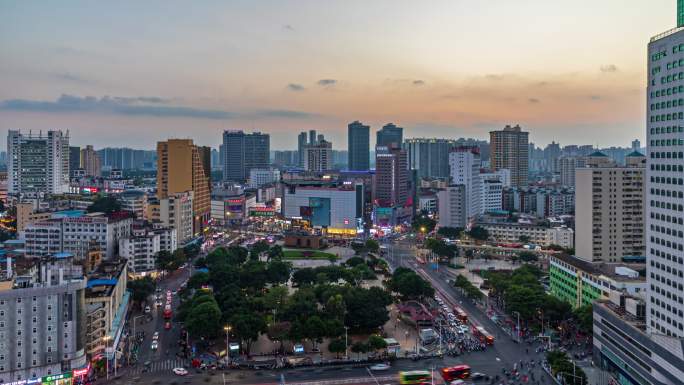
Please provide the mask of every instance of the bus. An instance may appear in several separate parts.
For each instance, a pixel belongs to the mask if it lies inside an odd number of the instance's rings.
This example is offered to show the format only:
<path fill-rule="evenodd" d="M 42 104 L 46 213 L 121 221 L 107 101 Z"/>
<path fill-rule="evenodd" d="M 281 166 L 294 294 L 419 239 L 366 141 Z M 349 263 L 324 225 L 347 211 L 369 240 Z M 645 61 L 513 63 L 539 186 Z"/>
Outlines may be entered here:
<path fill-rule="evenodd" d="M 421 370 L 415 370 L 413 371 L 405 371 L 399 372 L 399 383 L 403 385 L 419 384 L 428 383 L 431 381 L 431 375 L 429 371 Z"/>
<path fill-rule="evenodd" d="M 468 317 L 466 312 L 461 308 L 457 306 L 454 306 L 453 311 L 454 314 L 458 320 L 464 324 L 468 322 Z"/>
<path fill-rule="evenodd" d="M 170 319 L 172 316 L 172 310 L 170 308 L 166 308 L 164 311 L 163 316 L 164 319 Z"/>
<path fill-rule="evenodd" d="M 460 379 L 460 380 L 464 380 L 470 377 L 471 368 L 467 365 L 458 365 L 451 367 L 446 367 L 441 369 L 441 375 L 444 380 L 448 383 L 452 381 Z"/>
<path fill-rule="evenodd" d="M 480 341 L 487 344 L 488 345 L 493 345 L 494 341 L 494 337 L 489 333 L 481 326 L 476 326 L 478 327 L 473 327 L 472 331 L 474 335 L 475 336 L 480 339 Z"/>

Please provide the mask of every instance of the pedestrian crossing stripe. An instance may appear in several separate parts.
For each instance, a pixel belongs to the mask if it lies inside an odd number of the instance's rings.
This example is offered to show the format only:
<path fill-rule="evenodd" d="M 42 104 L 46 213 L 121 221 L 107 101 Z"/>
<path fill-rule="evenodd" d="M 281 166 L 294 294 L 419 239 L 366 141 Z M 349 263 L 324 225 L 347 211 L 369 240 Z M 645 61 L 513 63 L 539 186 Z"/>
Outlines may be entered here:
<path fill-rule="evenodd" d="M 166 359 L 168 360 L 156 361 L 152 361 L 146 372 L 151 373 L 163 371 L 169 371 L 177 367 L 184 367 L 189 365 L 189 360 L 179 359 Z M 132 374 L 142 374 L 145 369 L 144 365 L 140 363 L 132 369 Z"/>

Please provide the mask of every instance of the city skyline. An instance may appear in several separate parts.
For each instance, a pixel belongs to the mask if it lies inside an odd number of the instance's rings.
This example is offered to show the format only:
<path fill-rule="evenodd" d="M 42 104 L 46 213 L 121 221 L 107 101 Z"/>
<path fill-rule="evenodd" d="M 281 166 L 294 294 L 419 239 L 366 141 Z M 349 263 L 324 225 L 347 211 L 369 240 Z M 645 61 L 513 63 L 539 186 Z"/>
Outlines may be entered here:
<path fill-rule="evenodd" d="M 273 135 L 276 150 L 296 148 L 295 132 L 315 129 L 326 134 L 336 149 L 345 149 L 347 123 L 357 120 L 371 126 L 371 135 L 389 121 L 405 128 L 404 137 L 486 138 L 489 131 L 501 129 L 506 124 L 521 124 L 534 143 L 568 142 L 591 133 L 589 143 L 600 147 L 627 146 L 633 137 L 644 140 L 645 100 L 643 59 L 646 39 L 662 31 L 664 25 L 674 27 L 672 0 L 661 0 L 625 6 L 619 1 L 575 2 L 571 8 L 533 0 L 520 3 L 449 2 L 430 7 L 416 4 L 377 2 L 370 6 L 359 3 L 299 3 L 294 6 L 275 3 L 202 4 L 188 12 L 182 7 L 159 7 L 160 3 L 125 3 L 89 6 L 73 1 L 51 10 L 38 4 L 6 3 L 0 6 L 0 43 L 6 53 L 0 60 L 0 121 L 1 130 L 70 130 L 77 145 L 150 147 L 167 138 L 193 138 L 198 144 L 218 147 L 223 129 L 261 131 Z M 582 30 L 575 28 L 581 18 Z"/>

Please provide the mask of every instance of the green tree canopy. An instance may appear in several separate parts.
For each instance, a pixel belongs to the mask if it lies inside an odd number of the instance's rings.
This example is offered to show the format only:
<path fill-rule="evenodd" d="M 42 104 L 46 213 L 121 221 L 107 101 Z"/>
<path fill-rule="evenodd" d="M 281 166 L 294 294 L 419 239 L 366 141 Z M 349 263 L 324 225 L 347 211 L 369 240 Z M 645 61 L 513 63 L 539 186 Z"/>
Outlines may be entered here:
<path fill-rule="evenodd" d="M 191 308 L 185 320 L 185 326 L 190 334 L 194 336 L 199 336 L 207 338 L 217 336 L 221 328 L 221 312 L 216 301 L 204 301 Z"/>
<path fill-rule="evenodd" d="M 106 195 L 108 196 L 98 196 L 95 200 L 91 205 L 87 207 L 87 212 L 91 213 L 96 212 L 102 212 L 106 214 L 112 214 L 110 213 L 121 211 L 121 206 L 117 199 L 113 196 Z"/>
<path fill-rule="evenodd" d="M 438 230 L 437 234 L 450 239 L 455 239 L 460 237 L 462 232 L 463 232 L 463 228 L 460 228 L 443 226 L 438 229 Z"/>
<path fill-rule="evenodd" d="M 134 302 L 142 303 L 144 301 L 155 291 L 156 285 L 154 281 L 148 276 L 142 278 L 133 280 L 129 280 L 127 283 L 127 287 L 131 292 L 132 298 Z"/>
<path fill-rule="evenodd" d="M 468 235 L 472 238 L 476 240 L 485 241 L 489 238 L 489 232 L 483 227 L 479 226 L 475 226 L 471 228 L 471 229 L 468 233 Z"/>

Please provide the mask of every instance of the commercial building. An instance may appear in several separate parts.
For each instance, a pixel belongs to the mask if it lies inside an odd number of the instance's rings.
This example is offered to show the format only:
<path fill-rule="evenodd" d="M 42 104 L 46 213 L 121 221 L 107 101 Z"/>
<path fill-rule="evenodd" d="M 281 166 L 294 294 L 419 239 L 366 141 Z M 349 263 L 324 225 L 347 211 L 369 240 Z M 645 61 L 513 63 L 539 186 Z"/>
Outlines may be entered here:
<path fill-rule="evenodd" d="M 466 202 L 466 210 L 468 218 L 473 218 L 482 213 L 482 195 L 483 191 L 482 180 L 480 174 L 481 160 L 480 162 L 479 148 L 475 147 L 470 147 L 460 146 L 452 149 L 449 155 L 449 163 L 451 184 L 465 186 Z"/>
<path fill-rule="evenodd" d="M 147 204 L 148 206 L 147 194 L 145 191 L 139 190 L 127 190 L 118 195 L 118 199 L 122 210 L 127 211 L 134 213 L 137 219 L 147 219 Z"/>
<path fill-rule="evenodd" d="M 253 188 L 257 188 L 263 185 L 278 182 L 280 181 L 280 170 L 274 168 L 270 168 L 260 169 L 256 168 L 250 170 L 249 177 L 249 187 Z"/>
<path fill-rule="evenodd" d="M 244 182 L 247 178 L 251 169 L 256 168 L 264 169 L 269 167 L 270 163 L 270 135 L 257 132 L 247 134 L 242 131 L 224 131 L 222 149 L 224 155 L 223 164 L 223 181 Z"/>
<path fill-rule="evenodd" d="M 157 175 L 157 197 L 160 202 L 169 197 L 187 192 L 192 191 L 193 214 L 191 218 L 191 224 L 194 235 L 199 235 L 210 217 L 210 148 L 195 146 L 191 139 L 171 139 L 167 141 L 157 143 L 158 160 Z M 185 240 L 183 232 L 179 231 L 179 239 Z M 266 158 L 268 161 L 268 151 L 266 151 Z"/>
<path fill-rule="evenodd" d="M 407 150 L 409 159 L 409 166 L 411 170 L 416 170 L 418 179 L 429 178 L 437 178 L 446 180 L 450 177 L 449 160 L 449 153 L 451 149 L 457 146 L 456 140 L 431 138 L 414 138 L 412 139 L 406 139 L 403 147 Z"/>
<path fill-rule="evenodd" d="M 156 223 L 151 225 L 145 224 L 137 225 L 132 228 L 130 236 L 119 238 L 119 255 L 127 261 L 128 269 L 131 273 L 139 274 L 156 270 L 156 256 L 161 251 L 165 251 L 171 253 L 178 248 L 176 230 L 175 228 L 165 227 L 160 223 Z"/>
<path fill-rule="evenodd" d="M 96 250 L 104 252 L 107 259 L 115 256 L 118 251 L 118 240 L 130 234 L 132 219 L 126 214 L 119 213 L 106 216 L 101 213 L 83 215 L 79 213 L 69 214 L 65 216 L 54 216 L 47 220 L 35 222 L 26 226 L 24 232 L 26 246 L 26 255 L 34 257 L 46 256 L 62 252 L 72 253 L 79 260 L 83 260 L 89 251 Z"/>
<path fill-rule="evenodd" d="M 193 239 L 193 191 L 187 191 L 180 193 L 176 193 L 165 198 L 152 201 L 148 203 L 148 218 L 154 222 L 159 222 L 165 227 L 169 227 L 176 230 L 176 237 L 178 244 L 183 245 Z"/>
<path fill-rule="evenodd" d="M 563 254 L 549 255 L 549 274 L 550 290 L 553 295 L 569 303 L 574 307 L 590 305 L 596 300 L 608 299 L 613 295 L 627 294 L 631 295 L 644 296 L 647 289 L 646 279 L 638 273 L 646 267 L 642 264 L 627 265 L 622 263 L 592 263 L 573 256 Z"/>
<path fill-rule="evenodd" d="M 467 224 L 467 209 L 465 185 L 449 185 L 447 188 L 438 192 L 439 226 L 444 227 L 465 228 Z"/>
<path fill-rule="evenodd" d="M 577 256 L 588 261 L 620 262 L 624 256 L 645 256 L 644 224 L 644 197 L 645 157 L 638 153 L 633 153 L 628 157 L 626 166 L 618 166 L 604 154 L 597 152 L 588 156 L 586 167 L 576 169 L 576 202 Z"/>
<path fill-rule="evenodd" d="M 325 172 L 333 168 L 332 149 L 332 143 L 324 140 L 322 140 L 314 143 L 306 145 L 304 149 L 304 160 L 303 165 L 304 170 L 312 172 Z"/>
<path fill-rule="evenodd" d="M 70 176 L 74 177 L 73 176 L 74 171 L 80 168 L 81 166 L 81 151 L 80 147 L 76 146 L 70 146 L 69 149 L 69 164 Z"/>
<path fill-rule="evenodd" d="M 92 145 L 87 145 L 85 148 L 81 149 L 80 158 L 80 168 L 85 169 L 85 176 L 96 176 L 96 177 L 101 175 L 101 162 L 100 158 L 98 154 L 94 149 Z"/>
<path fill-rule="evenodd" d="M 343 183 L 335 185 L 304 185 L 288 184 L 284 186 L 283 201 L 283 216 L 288 219 L 300 219 L 307 222 L 313 228 L 325 229 L 329 235 L 337 235 L 356 236 L 363 228 L 364 189 L 362 183 Z"/>
<path fill-rule="evenodd" d="M 11 383 L 15 381 L 36 380 L 46 376 L 66 374 L 70 377 L 72 370 L 86 367 L 87 363 L 85 345 L 86 325 L 85 297 L 86 281 L 80 266 L 73 264 L 71 255 L 64 253 L 39 259 L 29 270 L 22 272 L 11 271 L 8 278 L 0 283 L 0 374 L 0 382 Z"/>
<path fill-rule="evenodd" d="M 490 132 L 490 146 L 491 150 L 490 159 L 490 165 L 493 170 L 506 169 L 510 170 L 512 185 L 520 187 L 528 185 L 529 159 L 528 132 L 522 131 L 519 125 L 512 127 L 508 125 L 501 130 Z"/>
<path fill-rule="evenodd" d="M 480 171 L 480 175 L 483 180 L 497 180 L 501 182 L 502 186 L 506 188 L 511 187 L 511 179 L 510 170 L 506 169 L 499 169 L 495 171 L 483 170 Z"/>
<path fill-rule="evenodd" d="M 490 239 L 496 242 L 505 243 L 529 243 L 541 246 L 549 246 L 553 244 L 566 248 L 574 248 L 574 237 L 573 230 L 559 222 L 553 223 L 552 227 L 545 221 L 530 217 L 521 216 L 517 221 L 511 221 L 508 216 L 485 215 L 478 218 L 477 224 L 488 230 Z"/>
<path fill-rule="evenodd" d="M 436 193 L 432 192 L 426 192 L 424 193 L 420 193 L 419 198 L 418 210 L 421 212 L 425 212 L 429 214 L 438 214 L 438 198 Z"/>
<path fill-rule="evenodd" d="M 399 127 L 392 123 L 388 123 L 376 132 L 376 147 L 380 146 L 389 147 L 393 146 L 396 147 L 400 147 L 403 142 L 403 128 Z"/>
<path fill-rule="evenodd" d="M 358 121 L 354 121 L 348 125 L 348 169 L 352 171 L 366 171 L 370 169 L 370 143 L 369 134 L 370 126 L 365 125 Z"/>
<path fill-rule="evenodd" d="M 89 274 L 85 294 L 85 309 L 86 313 L 85 340 L 86 355 L 92 359 L 100 355 L 105 354 L 106 348 L 120 345 L 130 300 L 130 294 L 127 290 L 127 264 L 124 260 L 103 261 L 94 272 Z"/>
<path fill-rule="evenodd" d="M 246 194 L 242 188 L 238 186 L 225 185 L 227 186 L 215 187 L 212 191 L 212 206 L 211 217 L 215 224 L 227 226 L 234 224 L 238 224 L 248 216 L 250 208 L 256 206 L 256 195 L 252 194 Z"/>
<path fill-rule="evenodd" d="M 305 157 L 304 150 L 305 152 L 305 147 L 307 144 L 307 133 L 305 132 L 301 132 L 298 136 L 298 145 L 297 149 L 298 153 L 297 163 L 300 168 L 304 168 L 304 161 Z"/>
<path fill-rule="evenodd" d="M 481 177 L 482 181 L 481 204 L 481 211 L 485 213 L 495 211 L 502 210 L 503 184 L 499 178 L 491 179 L 486 179 Z"/>
<path fill-rule="evenodd" d="M 394 226 L 406 222 L 410 222 L 412 218 L 412 210 L 409 198 L 409 185 L 407 162 L 407 155 L 405 150 L 395 146 L 390 147 L 380 146 L 376 148 L 376 169 L 374 194 L 375 214 L 376 212 L 374 223 L 380 226 Z"/>
<path fill-rule="evenodd" d="M 27 194 L 31 195 L 48 194 L 59 194 L 68 192 L 69 184 L 69 159 L 70 153 L 68 132 L 66 136 L 62 131 L 48 131 L 44 136 L 41 131 L 37 135 L 32 132 L 27 135 L 15 130 L 8 130 L 7 147 L 8 194 Z"/>

